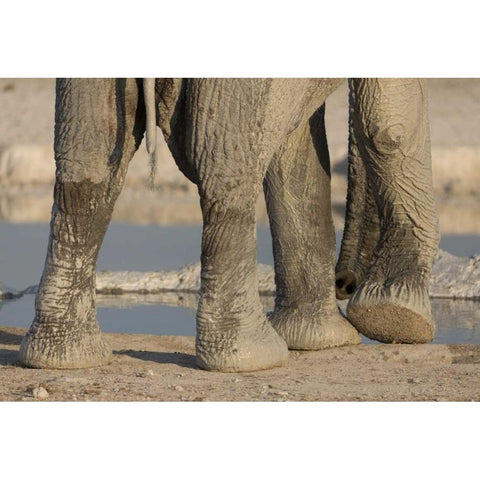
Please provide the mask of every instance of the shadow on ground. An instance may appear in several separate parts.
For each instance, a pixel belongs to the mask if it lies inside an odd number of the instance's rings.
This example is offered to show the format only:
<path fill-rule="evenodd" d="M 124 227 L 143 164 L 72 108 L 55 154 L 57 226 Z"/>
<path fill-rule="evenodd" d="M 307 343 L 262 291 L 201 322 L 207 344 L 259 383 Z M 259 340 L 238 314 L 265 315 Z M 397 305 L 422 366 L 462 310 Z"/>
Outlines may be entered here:
<path fill-rule="evenodd" d="M 0 349 L 0 366 L 10 366 L 14 365 L 16 366 L 20 366 L 18 356 L 18 351 L 14 350 Z"/>
<path fill-rule="evenodd" d="M 10 332 L 8 332 L 0 328 L 0 344 L 7 345 L 20 345 L 23 335 Z"/>
<path fill-rule="evenodd" d="M 195 362 L 195 357 L 196 356 L 179 352 L 158 352 L 134 350 L 118 350 L 113 352 L 114 355 L 126 355 L 141 360 L 154 362 L 162 364 L 174 364 L 181 367 L 197 369 L 198 368 Z"/>

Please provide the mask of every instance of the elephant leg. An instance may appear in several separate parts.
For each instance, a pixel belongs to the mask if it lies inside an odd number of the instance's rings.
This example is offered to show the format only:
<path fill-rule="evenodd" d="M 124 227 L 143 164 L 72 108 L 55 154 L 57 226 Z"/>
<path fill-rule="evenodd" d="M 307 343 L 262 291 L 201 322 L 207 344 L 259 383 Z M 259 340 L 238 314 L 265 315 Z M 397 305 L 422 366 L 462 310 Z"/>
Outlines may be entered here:
<path fill-rule="evenodd" d="M 278 333 L 284 338 L 291 349 L 314 350 L 360 342 L 360 337 L 354 328 L 340 315 L 335 298 L 334 266 L 335 258 L 335 236 L 331 210 L 330 185 L 330 165 L 324 121 L 324 105 L 310 119 L 290 134 L 275 155 L 268 169 L 264 184 L 265 195 L 273 242 L 276 289 L 275 310 L 269 314 L 272 324 Z"/>
<path fill-rule="evenodd" d="M 288 353 L 286 342 L 278 335 L 264 314 L 258 292 L 256 248 L 255 203 L 269 164 L 287 135 L 307 120 L 324 103 L 326 96 L 342 81 L 338 79 L 194 79 L 189 81 L 186 90 L 185 116 L 187 120 L 186 155 L 194 170 L 200 195 L 204 222 L 202 257 L 201 295 L 197 315 L 197 362 L 202 368 L 226 371 L 243 371 L 264 369 L 281 364 L 286 360 Z"/>
<path fill-rule="evenodd" d="M 233 371 L 251 371 L 270 368 L 284 363 L 287 357 L 287 347 L 283 339 L 279 337 L 266 318 L 259 298 L 256 250 L 255 198 L 261 183 L 261 179 L 244 178 L 238 186 L 228 189 L 216 182 L 212 189 L 201 193 L 201 205 L 204 223 L 202 240 L 201 271 L 201 292 L 197 315 L 196 360 L 200 367 L 208 370 Z"/>
<path fill-rule="evenodd" d="M 96 316 L 95 293 L 95 275 L 98 253 L 111 218 L 113 207 L 122 187 L 129 162 L 140 143 L 145 129 L 145 116 L 140 82 L 132 79 L 58 79 L 56 88 L 55 143 L 56 179 L 48 248 L 44 269 L 36 298 L 34 322 L 24 338 L 20 350 L 20 359 L 23 365 L 39 368 L 78 368 L 94 366 L 108 362 L 111 353 L 101 334 Z"/>
<path fill-rule="evenodd" d="M 201 290 L 197 316 L 196 361 L 201 368 L 226 372 L 262 370 L 283 364 L 289 355 L 287 345 L 270 324 L 262 308 L 258 287 L 255 205 L 269 162 L 286 134 L 292 130 L 296 118 L 302 116 L 291 110 L 300 110 L 302 100 L 311 84 L 306 80 L 294 91 L 295 81 L 280 79 L 203 79 L 190 81 L 187 92 L 187 130 L 192 132 L 187 139 L 187 154 L 195 170 L 203 215 Z"/>
<path fill-rule="evenodd" d="M 353 92 L 354 128 L 358 134 L 358 145 L 360 154 L 365 160 L 367 174 L 376 200 L 380 226 L 380 237 L 374 251 L 371 265 L 363 281 L 351 298 L 347 310 L 348 319 L 361 332 L 369 337 L 384 342 L 423 343 L 433 340 L 435 327 L 432 318 L 428 290 L 431 271 L 438 247 L 439 238 L 438 223 L 433 196 L 428 118 L 424 81 L 416 79 L 357 79 L 350 82 Z"/>
<path fill-rule="evenodd" d="M 353 126 L 354 112 L 354 97 L 352 89 L 350 89 L 349 127 L 348 176 L 348 187 L 345 223 L 340 253 L 336 266 L 336 295 L 339 300 L 348 299 L 363 280 L 367 272 L 371 262 L 373 252 L 379 238 L 379 223 L 376 203 L 371 183 L 367 174 L 364 162 L 358 147 L 357 133 Z"/>

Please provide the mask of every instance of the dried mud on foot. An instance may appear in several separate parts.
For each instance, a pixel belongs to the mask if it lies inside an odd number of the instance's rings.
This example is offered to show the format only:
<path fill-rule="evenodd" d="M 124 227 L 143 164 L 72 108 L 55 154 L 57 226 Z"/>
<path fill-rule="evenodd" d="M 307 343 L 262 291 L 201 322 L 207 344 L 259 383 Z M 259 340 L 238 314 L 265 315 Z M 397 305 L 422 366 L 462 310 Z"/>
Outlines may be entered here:
<path fill-rule="evenodd" d="M 480 345 L 361 345 L 337 348 L 316 352 L 290 352 L 287 364 L 283 367 L 265 371 L 241 374 L 225 374 L 202 371 L 195 366 L 194 337 L 120 334 L 104 334 L 114 353 L 112 363 L 103 367 L 78 370 L 37 370 L 20 367 L 18 363 L 18 349 L 25 329 L 0 326 L 0 400 L 5 401 L 480 401 Z"/>

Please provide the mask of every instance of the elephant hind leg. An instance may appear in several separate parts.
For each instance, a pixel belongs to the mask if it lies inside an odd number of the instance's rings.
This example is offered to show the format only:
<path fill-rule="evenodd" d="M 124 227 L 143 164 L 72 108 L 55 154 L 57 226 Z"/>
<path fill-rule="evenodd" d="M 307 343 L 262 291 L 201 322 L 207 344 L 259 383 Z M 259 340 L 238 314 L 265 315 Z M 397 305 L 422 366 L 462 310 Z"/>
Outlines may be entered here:
<path fill-rule="evenodd" d="M 313 350 L 358 343 L 360 339 L 357 332 L 339 313 L 335 298 L 334 273 L 335 247 L 335 236 L 331 213 L 329 157 L 324 122 L 324 107 L 321 107 L 309 122 L 305 122 L 287 137 L 270 164 L 264 183 L 264 188 L 273 242 L 276 289 L 275 310 L 269 314 L 272 325 L 286 341 L 290 349 Z"/>
<path fill-rule="evenodd" d="M 202 369 L 228 372 L 242 372 L 266 369 L 281 365 L 285 362 L 288 352 L 286 344 L 267 321 L 259 298 L 256 254 L 255 193 L 257 189 L 249 177 L 245 177 L 237 188 L 226 187 L 219 176 L 219 182 L 206 191 L 202 190 L 201 201 L 204 223 L 202 243 L 202 251 L 201 292 L 197 314 L 196 362 Z"/>
<path fill-rule="evenodd" d="M 34 322 L 24 338 L 20 350 L 20 360 L 24 365 L 37 368 L 81 368 L 99 365 L 110 361 L 111 351 L 103 339 L 96 317 L 95 292 L 95 277 L 97 257 L 112 214 L 114 204 L 122 188 L 129 161 L 140 143 L 145 129 L 143 103 L 140 98 L 137 80 L 113 79 L 66 79 L 57 81 L 55 140 L 56 178 L 48 249 L 43 273 L 36 298 Z"/>

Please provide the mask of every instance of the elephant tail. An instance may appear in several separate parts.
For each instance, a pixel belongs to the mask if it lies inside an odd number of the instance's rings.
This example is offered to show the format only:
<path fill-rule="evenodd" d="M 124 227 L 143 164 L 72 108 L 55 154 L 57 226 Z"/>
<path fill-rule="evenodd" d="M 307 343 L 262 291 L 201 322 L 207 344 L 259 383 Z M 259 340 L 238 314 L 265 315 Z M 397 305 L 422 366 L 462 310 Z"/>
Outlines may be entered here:
<path fill-rule="evenodd" d="M 146 145 L 150 160 L 150 167 L 149 186 L 152 190 L 154 187 L 154 181 L 156 173 L 158 160 L 158 155 L 156 131 L 156 126 L 157 124 L 156 119 L 155 96 L 155 78 L 143 78 L 143 89 L 146 114 Z"/>

